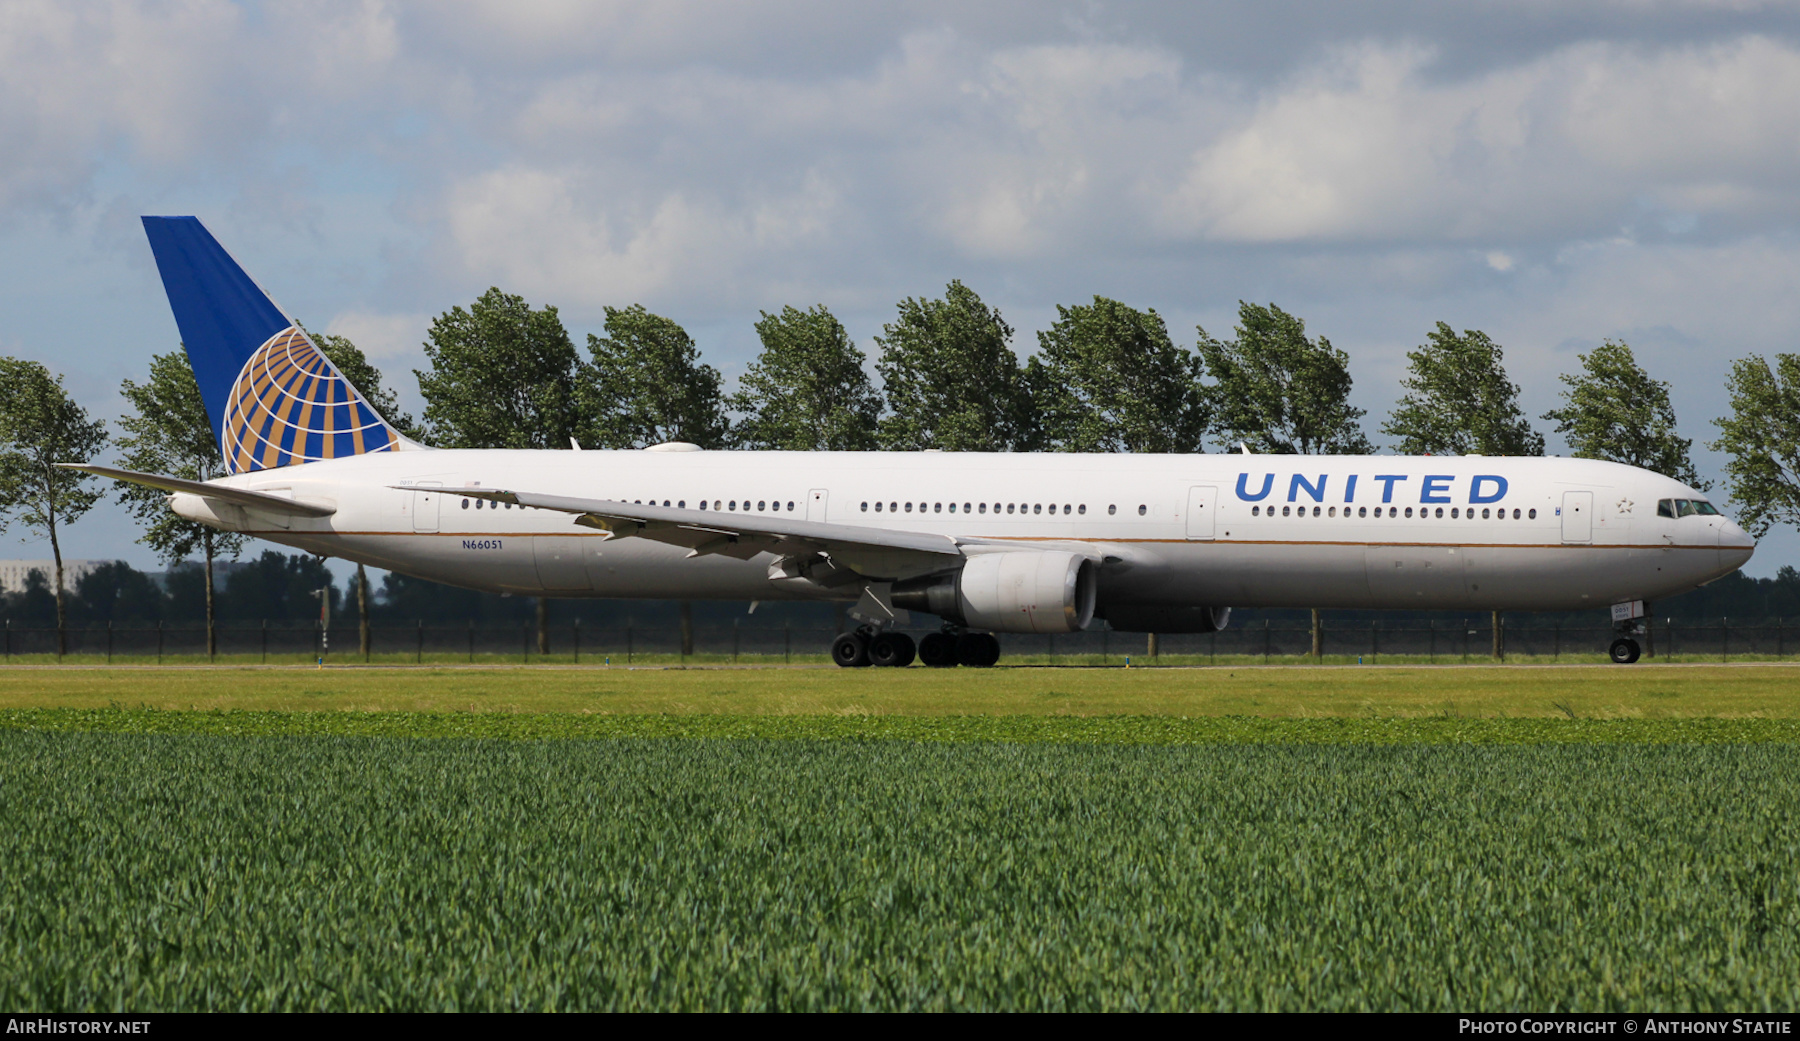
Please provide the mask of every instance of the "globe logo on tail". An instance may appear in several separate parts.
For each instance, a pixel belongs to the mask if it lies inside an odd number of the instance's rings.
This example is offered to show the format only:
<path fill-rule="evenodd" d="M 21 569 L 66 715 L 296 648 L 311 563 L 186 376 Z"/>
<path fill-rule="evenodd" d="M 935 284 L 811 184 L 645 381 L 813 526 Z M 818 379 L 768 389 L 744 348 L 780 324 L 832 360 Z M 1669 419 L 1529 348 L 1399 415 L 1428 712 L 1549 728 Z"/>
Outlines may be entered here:
<path fill-rule="evenodd" d="M 298 327 L 290 325 L 262 344 L 244 364 L 228 396 L 222 428 L 226 463 L 232 473 L 252 471 L 394 449 L 398 443 L 398 433 L 381 419 L 337 369 Z"/>

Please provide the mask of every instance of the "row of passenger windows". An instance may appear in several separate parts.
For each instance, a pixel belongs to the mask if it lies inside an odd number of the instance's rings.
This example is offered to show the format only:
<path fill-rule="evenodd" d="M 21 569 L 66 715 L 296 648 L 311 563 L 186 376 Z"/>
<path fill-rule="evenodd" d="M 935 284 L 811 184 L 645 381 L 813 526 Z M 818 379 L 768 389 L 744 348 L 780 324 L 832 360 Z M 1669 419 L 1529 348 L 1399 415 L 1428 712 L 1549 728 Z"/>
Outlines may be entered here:
<path fill-rule="evenodd" d="M 1373 515 L 1378 518 L 1384 516 L 1414 518 L 1414 507 L 1401 508 L 1376 506 Z M 1417 514 L 1421 518 L 1445 518 L 1444 507 L 1431 508 L 1420 507 Z M 1484 507 L 1480 513 L 1481 519 L 1507 519 L 1508 515 L 1505 508 L 1494 510 Z M 1338 508 L 1313 506 L 1309 515 L 1316 517 L 1325 516 L 1338 517 Z M 1536 519 L 1537 513 L 1535 508 L 1524 511 L 1514 507 L 1511 512 L 1511 519 Z M 1450 519 L 1458 519 L 1463 513 L 1460 507 L 1450 507 L 1449 514 Z M 1369 507 L 1357 507 L 1356 517 L 1369 517 Z M 1290 516 L 1295 507 L 1281 506 L 1281 516 Z M 1299 506 L 1296 516 L 1308 516 L 1308 506 Z M 1471 506 L 1466 512 L 1467 519 L 1477 519 L 1475 509 Z M 1252 506 L 1252 516 L 1262 516 L 1262 506 Z M 1343 508 L 1343 517 L 1352 518 L 1351 507 L 1347 506 Z M 1267 516 L 1275 516 L 1275 508 L 1272 504 L 1267 509 Z"/>
<path fill-rule="evenodd" d="M 1086 504 L 1055 504 L 993 503 L 990 508 L 993 514 L 1047 515 L 1085 515 L 1088 511 Z M 873 502 L 873 512 L 906 513 L 916 512 L 914 502 Z M 959 513 L 959 505 L 955 503 L 931 503 L 920 502 L 915 505 L 918 513 Z M 967 514 L 989 514 L 990 503 L 966 503 L 960 504 L 960 512 Z M 865 501 L 860 506 L 862 512 L 870 512 L 872 503 Z M 1108 505 L 1107 515 L 1117 515 L 1117 505 Z M 1147 514 L 1147 505 L 1138 505 L 1139 516 Z"/>
<path fill-rule="evenodd" d="M 795 512 L 796 501 L 761 500 L 754 503 L 755 510 L 761 512 Z M 738 511 L 740 507 L 740 500 L 715 500 L 710 503 L 710 509 Z M 474 509 L 482 509 L 485 501 L 480 499 L 471 500 L 466 498 L 461 503 L 462 509 L 470 509 L 472 501 Z M 686 500 L 664 500 L 659 504 L 664 507 L 687 508 Z M 488 502 L 486 508 L 512 508 L 511 504 Z M 741 508 L 746 511 L 752 509 L 752 500 L 741 500 Z M 701 510 L 709 509 L 709 502 L 701 499 L 696 506 Z M 646 503 L 642 500 L 620 500 L 642 505 Z M 654 499 L 648 505 L 659 505 Z"/>

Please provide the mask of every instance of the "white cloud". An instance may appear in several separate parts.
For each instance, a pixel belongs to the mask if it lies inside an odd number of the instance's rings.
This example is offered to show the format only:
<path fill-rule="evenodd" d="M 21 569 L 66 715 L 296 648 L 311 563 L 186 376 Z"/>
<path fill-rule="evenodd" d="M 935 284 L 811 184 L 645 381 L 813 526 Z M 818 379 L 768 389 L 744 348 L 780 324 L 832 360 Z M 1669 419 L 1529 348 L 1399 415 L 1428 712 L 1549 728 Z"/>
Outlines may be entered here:
<path fill-rule="evenodd" d="M 1525 63 L 1465 78 L 1447 77 L 1428 48 L 1362 44 L 1341 49 L 1334 60 L 1268 92 L 1230 133 L 1196 146 L 1186 175 L 1168 199 L 1167 213 L 1178 232 L 1216 241 L 1267 242 L 1531 240 L 1553 235 L 1589 237 L 1628 219 L 1632 207 L 1649 204 L 1715 216 L 1795 212 L 1787 185 L 1800 171 L 1800 51 L 1790 44 L 1753 36 L 1707 46 L 1653 50 L 1605 44 L 1574 44 Z"/>
<path fill-rule="evenodd" d="M 769 263 L 798 245 L 824 237 L 837 199 L 824 179 L 810 176 L 797 191 L 733 207 L 716 198 L 697 198 L 678 190 L 657 193 L 635 184 L 622 190 L 581 172 L 514 166 L 473 177 L 451 186 L 446 204 L 448 233 L 457 259 L 466 273 L 539 298 L 594 305 L 662 299 L 676 286 L 713 285 L 754 277 L 753 265 Z"/>
<path fill-rule="evenodd" d="M 386 362 L 397 360 L 414 363 L 423 357 L 422 345 L 433 316 L 423 314 L 398 314 L 367 311 L 348 311 L 334 316 L 324 330 L 328 334 L 343 336 L 354 342 L 371 361 Z"/>

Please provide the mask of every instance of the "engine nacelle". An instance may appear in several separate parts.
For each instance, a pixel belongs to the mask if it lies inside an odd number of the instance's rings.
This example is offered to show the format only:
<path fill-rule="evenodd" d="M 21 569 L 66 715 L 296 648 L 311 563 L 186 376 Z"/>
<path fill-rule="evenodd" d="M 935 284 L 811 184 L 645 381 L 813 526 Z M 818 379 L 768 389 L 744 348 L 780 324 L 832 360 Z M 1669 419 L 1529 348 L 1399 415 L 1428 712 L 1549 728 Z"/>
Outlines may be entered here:
<path fill-rule="evenodd" d="M 1115 631 L 1169 634 L 1206 634 L 1222 630 L 1227 626 L 1231 609 L 1227 607 L 1180 607 L 1109 605 L 1102 614 Z"/>
<path fill-rule="evenodd" d="M 956 575 L 912 580 L 894 585 L 891 598 L 896 607 L 938 615 L 949 621 L 975 629 L 1017 633 L 1065 633 L 1083 630 L 1093 618 L 1096 593 L 1096 565 L 1083 555 L 1059 551 L 1010 551 L 978 554 L 970 558 Z"/>

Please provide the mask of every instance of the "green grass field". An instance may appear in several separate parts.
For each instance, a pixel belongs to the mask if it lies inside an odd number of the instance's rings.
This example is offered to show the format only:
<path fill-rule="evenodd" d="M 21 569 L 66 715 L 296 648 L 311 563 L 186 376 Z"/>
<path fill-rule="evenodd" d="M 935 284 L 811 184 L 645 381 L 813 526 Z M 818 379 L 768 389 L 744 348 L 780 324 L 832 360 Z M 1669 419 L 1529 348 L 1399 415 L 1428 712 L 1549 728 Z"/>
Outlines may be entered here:
<path fill-rule="evenodd" d="M 1603 745 L 1175 746 L 740 740 L 501 741 L 52 734 L 0 732 L 0 779 L 9 825 L 0 835 L 0 1004 L 10 1008 L 237 1009 L 1644 1009 L 1791 1009 L 1800 999 L 1800 906 L 1794 898 L 1800 747 Z"/>
<path fill-rule="evenodd" d="M 1800 1002 L 1800 667 L 994 669 L 990 670 L 65 668 L 0 669 L 0 1006 L 48 1010 L 265 1009 L 1783 1009 Z"/>
<path fill-rule="evenodd" d="M 1007 668 L 988 670 L 842 670 L 834 668 L 359 668 L 17 668 L 0 670 L 0 708 L 82 708 L 119 707 L 198 710 L 493 712 L 619 714 L 832 715 L 1130 715 L 1316 717 L 1513 716 L 1570 718 L 1800 717 L 1800 665 L 1686 666 L 1642 665 L 1627 667 L 1311 667 L 1239 669 Z"/>

